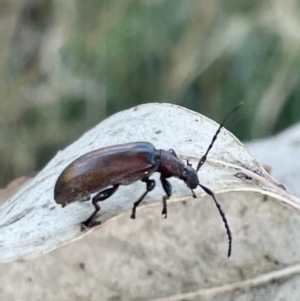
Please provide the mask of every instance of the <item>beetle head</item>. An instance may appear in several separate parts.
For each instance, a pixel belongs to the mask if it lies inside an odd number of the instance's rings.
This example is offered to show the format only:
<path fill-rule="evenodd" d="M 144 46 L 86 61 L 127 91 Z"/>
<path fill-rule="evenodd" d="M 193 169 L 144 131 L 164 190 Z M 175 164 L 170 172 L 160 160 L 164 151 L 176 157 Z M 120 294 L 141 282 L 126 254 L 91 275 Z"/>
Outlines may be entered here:
<path fill-rule="evenodd" d="M 163 150 L 159 150 L 160 164 L 158 170 L 161 174 L 163 178 L 175 177 L 183 180 L 190 189 L 194 189 L 198 186 L 199 182 L 196 170 L 194 170 L 191 164 L 185 165 L 183 161 L 177 157 L 176 153 L 172 150 L 167 151 Z"/>
<path fill-rule="evenodd" d="M 185 166 L 184 168 L 181 176 L 180 179 L 183 180 L 190 189 L 195 189 L 199 184 L 199 180 L 197 174 L 197 172 L 190 166 Z"/>

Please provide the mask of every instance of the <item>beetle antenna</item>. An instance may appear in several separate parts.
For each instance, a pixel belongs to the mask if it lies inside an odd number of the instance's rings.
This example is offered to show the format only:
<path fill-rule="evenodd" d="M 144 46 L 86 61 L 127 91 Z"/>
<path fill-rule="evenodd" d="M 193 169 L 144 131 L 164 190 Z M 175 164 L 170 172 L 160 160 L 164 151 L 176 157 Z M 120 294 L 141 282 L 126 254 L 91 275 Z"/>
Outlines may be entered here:
<path fill-rule="evenodd" d="M 241 102 L 232 110 L 226 115 L 216 132 L 212 139 L 212 140 L 206 152 L 199 161 L 197 167 L 196 171 L 198 172 L 201 167 L 205 162 L 207 158 L 207 156 L 217 138 L 217 137 L 221 130 L 224 126 L 225 123 L 229 116 L 235 112 L 237 110 L 238 110 L 243 103 Z"/>
<path fill-rule="evenodd" d="M 217 201 L 214 194 L 211 190 L 204 186 L 199 183 L 198 185 L 209 195 L 212 197 L 218 209 L 224 223 L 226 230 L 228 238 L 228 257 L 232 256 L 231 255 L 232 245 L 232 237 L 230 229 L 224 212 L 223 211 L 220 205 Z"/>

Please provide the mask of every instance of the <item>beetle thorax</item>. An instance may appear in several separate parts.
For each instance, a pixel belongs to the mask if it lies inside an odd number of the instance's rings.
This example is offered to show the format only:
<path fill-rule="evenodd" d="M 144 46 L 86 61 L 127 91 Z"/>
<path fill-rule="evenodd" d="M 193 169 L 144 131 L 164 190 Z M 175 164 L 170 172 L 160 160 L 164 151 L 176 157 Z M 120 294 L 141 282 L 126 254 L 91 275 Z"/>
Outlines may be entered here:
<path fill-rule="evenodd" d="M 189 188 L 194 189 L 196 188 L 199 183 L 197 172 L 190 166 L 185 165 L 183 161 L 177 157 L 174 151 L 172 150 L 168 151 L 162 150 L 160 150 L 160 165 L 158 169 L 158 170 L 164 178 L 175 177 L 182 180 L 186 183 Z"/>

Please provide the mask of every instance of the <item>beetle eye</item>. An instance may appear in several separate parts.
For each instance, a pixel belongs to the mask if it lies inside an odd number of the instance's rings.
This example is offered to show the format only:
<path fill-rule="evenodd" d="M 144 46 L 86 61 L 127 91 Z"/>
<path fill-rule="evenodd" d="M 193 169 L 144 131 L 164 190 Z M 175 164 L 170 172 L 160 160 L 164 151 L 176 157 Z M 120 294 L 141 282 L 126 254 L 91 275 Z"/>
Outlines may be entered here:
<path fill-rule="evenodd" d="M 174 150 L 173 149 L 169 149 L 168 152 L 171 153 L 174 157 L 178 157 L 177 156 Z"/>
<path fill-rule="evenodd" d="M 187 176 L 188 173 L 186 169 L 184 169 L 183 172 L 183 176 Z"/>

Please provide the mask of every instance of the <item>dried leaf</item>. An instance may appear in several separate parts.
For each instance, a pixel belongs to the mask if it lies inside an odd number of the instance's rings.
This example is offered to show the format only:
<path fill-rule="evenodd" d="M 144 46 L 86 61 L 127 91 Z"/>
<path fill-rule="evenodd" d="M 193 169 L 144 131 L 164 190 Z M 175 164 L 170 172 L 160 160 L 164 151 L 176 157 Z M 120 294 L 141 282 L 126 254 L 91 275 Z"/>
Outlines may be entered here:
<path fill-rule="evenodd" d="M 299 159 L 298 159 L 300 152 L 300 124 L 297 124 L 273 137 L 264 140 L 256 141 L 246 144 L 259 158 L 263 162 L 271 166 L 272 170 L 271 174 L 283 184 L 287 186 L 288 190 L 296 196 L 300 196 L 300 172 Z"/>
<path fill-rule="evenodd" d="M 226 235 L 216 209 L 208 196 L 188 202 L 177 202 L 169 205 L 169 219 L 161 219 L 160 210 L 157 206 L 146 206 L 141 209 L 136 220 L 129 219 L 129 213 L 114 221 L 110 221 L 105 227 L 73 243 L 30 261 L 10 263 L 2 266 L 0 295 L 7 300 L 51 301 L 76 300 L 136 300 L 185 301 L 198 300 L 228 301 L 235 300 L 255 300 L 266 301 L 299 300 L 300 270 L 300 235 L 298 230 L 300 226 L 300 216 L 297 211 L 285 207 L 271 198 L 265 198 L 260 193 L 229 192 L 217 196 L 225 211 L 233 233 L 234 245 L 232 257 L 228 259 Z"/>
<path fill-rule="evenodd" d="M 150 141 L 158 148 L 166 149 L 173 148 L 184 159 L 188 159 L 195 165 L 208 146 L 218 126 L 215 122 L 201 115 L 178 106 L 167 104 L 146 104 L 117 114 L 105 120 L 74 143 L 58 154 L 33 180 L 5 202 L 0 209 L 0 261 L 11 261 L 32 258 L 52 250 L 71 241 L 79 238 L 88 233 L 81 231 L 80 223 L 86 219 L 93 211 L 93 207 L 90 202 L 82 203 L 75 203 L 63 208 L 57 205 L 53 199 L 53 188 L 58 176 L 65 167 L 76 158 L 92 150 L 106 146 L 133 141 Z M 199 172 L 201 182 L 217 194 L 234 191 L 256 192 L 273 197 L 299 210 L 300 206 L 300 200 L 286 192 L 264 169 L 254 156 L 228 131 L 222 130 L 206 162 Z M 146 190 L 143 183 L 138 182 L 128 186 L 123 186 L 108 200 L 101 204 L 100 218 L 103 223 L 110 220 L 131 209 L 134 201 Z M 191 193 L 182 181 L 172 179 L 173 191 L 172 201 L 186 200 L 191 199 Z M 143 204 L 161 203 L 163 192 L 157 180 L 157 187 L 148 196 Z M 220 217 L 216 216 L 215 223 L 222 225 Z M 199 189 L 195 192 L 201 197 L 205 194 Z M 157 214 L 160 215 L 160 208 L 156 208 Z M 225 237 L 222 243 L 226 249 Z M 153 179 L 159 180 L 157 173 Z M 209 241 L 205 246 L 211 243 L 214 248 L 213 242 Z M 141 214 L 137 211 L 137 218 Z M 237 243 L 233 247 L 238 249 Z M 132 221 L 127 221 L 132 225 Z"/>

